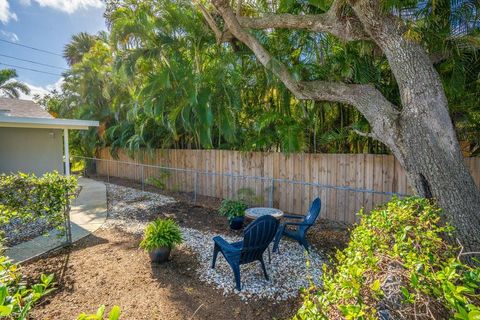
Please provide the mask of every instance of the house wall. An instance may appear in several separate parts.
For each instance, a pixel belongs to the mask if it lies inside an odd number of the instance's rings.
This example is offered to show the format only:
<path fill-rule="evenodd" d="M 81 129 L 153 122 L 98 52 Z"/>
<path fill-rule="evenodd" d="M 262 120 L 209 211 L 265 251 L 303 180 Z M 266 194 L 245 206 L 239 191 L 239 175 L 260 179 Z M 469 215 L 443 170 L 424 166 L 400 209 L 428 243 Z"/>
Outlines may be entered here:
<path fill-rule="evenodd" d="M 64 173 L 63 162 L 63 130 L 58 129 L 14 128 L 0 127 L 0 173 L 14 173 L 19 171 L 29 173 L 34 173 L 37 175 L 41 175 L 47 172 L 55 170 L 61 173 Z"/>

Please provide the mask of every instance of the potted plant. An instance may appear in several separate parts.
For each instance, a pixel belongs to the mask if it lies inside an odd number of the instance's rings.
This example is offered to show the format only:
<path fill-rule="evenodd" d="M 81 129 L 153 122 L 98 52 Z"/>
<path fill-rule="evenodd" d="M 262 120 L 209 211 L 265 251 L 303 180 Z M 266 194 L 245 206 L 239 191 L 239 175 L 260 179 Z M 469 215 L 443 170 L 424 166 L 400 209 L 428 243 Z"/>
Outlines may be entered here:
<path fill-rule="evenodd" d="M 181 231 L 178 225 L 171 219 L 158 219 L 147 225 L 144 234 L 143 239 L 140 244 L 140 247 L 149 253 L 150 257 L 152 263 L 160 263 L 168 261 L 171 251 L 175 246 L 183 242 Z"/>
<path fill-rule="evenodd" d="M 245 210 L 247 209 L 247 205 L 243 201 L 239 200 L 230 200 L 227 199 L 223 200 L 219 209 L 220 214 L 227 217 L 229 221 L 230 228 L 236 230 L 242 229 L 245 217 Z"/>

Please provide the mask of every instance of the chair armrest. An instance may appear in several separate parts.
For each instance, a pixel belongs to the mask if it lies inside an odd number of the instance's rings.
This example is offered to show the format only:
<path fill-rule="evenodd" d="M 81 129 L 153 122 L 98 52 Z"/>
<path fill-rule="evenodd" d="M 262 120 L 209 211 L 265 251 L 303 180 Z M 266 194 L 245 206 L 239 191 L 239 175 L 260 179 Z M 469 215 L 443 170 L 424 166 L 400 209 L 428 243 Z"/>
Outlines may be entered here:
<path fill-rule="evenodd" d="M 222 251 L 229 252 L 234 252 L 241 251 L 241 248 L 237 247 L 239 246 L 234 246 L 221 237 L 219 236 L 217 236 L 213 238 L 213 241 L 220 247 Z"/>
<path fill-rule="evenodd" d="M 295 219 L 304 219 L 305 217 L 306 216 L 296 215 L 290 215 L 284 214 L 283 216 L 284 218 Z"/>

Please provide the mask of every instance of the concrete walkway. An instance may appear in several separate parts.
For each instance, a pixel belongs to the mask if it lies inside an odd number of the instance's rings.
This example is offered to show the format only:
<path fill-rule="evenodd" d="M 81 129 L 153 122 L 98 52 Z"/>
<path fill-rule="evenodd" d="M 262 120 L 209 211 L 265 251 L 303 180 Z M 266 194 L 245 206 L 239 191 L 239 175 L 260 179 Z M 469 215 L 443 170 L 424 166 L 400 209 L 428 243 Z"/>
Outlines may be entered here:
<path fill-rule="evenodd" d="M 107 210 L 106 187 L 104 183 L 85 178 L 79 178 L 78 183 L 82 188 L 78 197 L 73 201 L 70 214 L 71 218 L 72 238 L 74 242 L 88 235 L 98 229 L 105 221 L 107 217 Z M 58 230 L 52 230 L 48 236 L 40 236 L 28 241 L 6 249 L 6 255 L 14 261 L 19 263 L 46 252 L 53 249 L 61 244 L 65 241 L 65 237 L 58 237 Z"/>

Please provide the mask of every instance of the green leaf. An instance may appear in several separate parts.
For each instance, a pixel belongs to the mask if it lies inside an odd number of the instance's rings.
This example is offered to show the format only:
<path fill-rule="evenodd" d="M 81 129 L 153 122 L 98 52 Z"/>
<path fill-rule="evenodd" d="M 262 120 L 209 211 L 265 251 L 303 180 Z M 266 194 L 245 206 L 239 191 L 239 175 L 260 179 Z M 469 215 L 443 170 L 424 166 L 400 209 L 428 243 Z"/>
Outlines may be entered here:
<path fill-rule="evenodd" d="M 381 284 L 379 279 L 376 279 L 371 285 L 371 289 L 376 292 L 380 291 Z"/>
<path fill-rule="evenodd" d="M 110 312 L 109 316 L 109 320 L 118 320 L 120 318 L 121 310 L 119 306 L 114 306 Z"/>
<path fill-rule="evenodd" d="M 480 320 L 480 310 L 473 310 L 468 313 L 468 320 Z"/>
<path fill-rule="evenodd" d="M 5 317 L 10 315 L 12 313 L 13 309 L 13 305 L 9 305 L 3 306 L 4 305 L 0 306 L 0 316 L 5 316 Z"/>
<path fill-rule="evenodd" d="M 0 287 L 0 305 L 3 305 L 8 294 L 8 290 L 5 284 L 1 284 Z"/>

